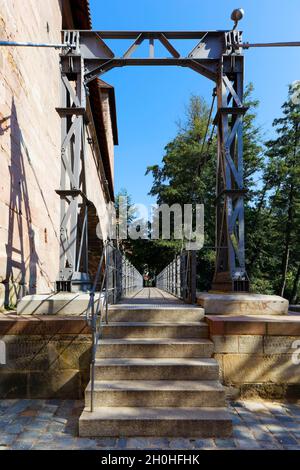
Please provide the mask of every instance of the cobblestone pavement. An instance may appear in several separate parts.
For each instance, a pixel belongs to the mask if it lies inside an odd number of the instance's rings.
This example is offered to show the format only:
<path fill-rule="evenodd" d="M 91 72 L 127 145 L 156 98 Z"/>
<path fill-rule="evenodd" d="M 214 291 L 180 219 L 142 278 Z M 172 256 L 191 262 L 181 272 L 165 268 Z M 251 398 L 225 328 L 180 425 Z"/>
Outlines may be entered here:
<path fill-rule="evenodd" d="M 300 404 L 285 403 L 262 401 L 238 401 L 230 403 L 230 408 L 234 425 L 234 430 L 232 438 L 224 439 L 153 438 L 103 438 L 91 439 L 78 437 L 78 418 L 83 407 L 83 402 L 68 400 L 0 400 L 0 450 L 59 449 L 83 449 L 87 450 L 116 449 L 275 449 L 283 449 L 300 450 Z"/>

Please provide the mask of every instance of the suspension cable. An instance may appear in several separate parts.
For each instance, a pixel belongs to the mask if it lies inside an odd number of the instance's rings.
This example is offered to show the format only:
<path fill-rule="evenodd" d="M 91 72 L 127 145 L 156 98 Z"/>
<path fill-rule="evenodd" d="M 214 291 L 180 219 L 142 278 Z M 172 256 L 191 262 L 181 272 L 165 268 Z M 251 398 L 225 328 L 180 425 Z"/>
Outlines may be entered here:
<path fill-rule="evenodd" d="M 193 179 L 191 194 L 192 194 L 193 202 L 196 203 L 196 201 L 194 195 L 196 183 L 196 177 L 201 175 L 200 174 L 200 168 L 204 152 L 206 141 L 207 143 L 208 141 L 206 152 L 208 152 L 208 150 L 211 144 L 214 131 L 215 127 L 215 123 L 214 125 L 211 132 L 209 139 L 207 141 L 207 137 L 214 107 L 216 96 L 216 88 L 214 88 L 213 91 L 212 97 L 212 101 L 208 118 L 205 133 L 203 137 L 202 142 L 200 154 L 198 163 L 197 165 L 195 177 Z M 181 254 L 184 250 L 184 241 L 182 238 L 181 249 Z M 190 238 L 191 238 L 192 227 L 191 225 Z M 206 157 L 204 163 L 205 164 L 206 162 Z"/>
<path fill-rule="evenodd" d="M 207 140 L 207 136 L 209 128 L 211 122 L 212 114 L 215 102 L 216 96 L 216 90 L 214 87 L 213 94 L 212 102 L 207 123 L 205 134 L 203 138 L 202 143 L 199 159 L 196 171 L 196 175 L 200 176 L 200 168 L 203 155 L 205 146 Z M 214 124 L 213 129 L 210 137 L 208 140 L 208 149 L 211 142 L 215 126 Z M 206 164 L 206 158 L 205 160 L 204 164 L 205 162 Z"/>

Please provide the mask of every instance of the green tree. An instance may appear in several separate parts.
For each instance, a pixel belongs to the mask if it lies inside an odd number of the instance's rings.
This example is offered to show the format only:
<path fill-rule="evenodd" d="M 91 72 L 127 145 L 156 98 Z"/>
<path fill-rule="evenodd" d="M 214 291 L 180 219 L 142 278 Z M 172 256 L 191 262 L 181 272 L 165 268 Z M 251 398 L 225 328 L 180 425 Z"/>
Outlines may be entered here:
<path fill-rule="evenodd" d="M 275 139 L 269 140 L 266 144 L 267 165 L 264 174 L 264 179 L 271 192 L 269 199 L 270 211 L 273 215 L 272 230 L 272 251 L 276 250 L 276 260 L 274 264 L 277 274 L 275 280 L 275 288 L 278 293 L 296 301 L 298 294 L 300 270 L 300 157 L 300 105 L 297 96 L 300 96 L 300 84 L 289 87 L 288 100 L 282 106 L 283 115 L 279 119 L 275 119 L 273 123 L 277 135 Z"/>
<path fill-rule="evenodd" d="M 177 250 L 174 250 L 173 244 L 169 241 L 162 241 L 146 239 L 141 238 L 134 240 L 129 237 L 124 239 L 118 238 L 118 242 L 119 246 L 136 268 L 142 273 L 147 270 L 152 278 L 162 270 L 173 258 Z M 120 222 L 120 217 L 125 217 L 121 215 L 119 204 L 120 197 L 127 198 L 127 227 L 129 231 L 131 225 L 134 224 L 138 227 L 139 223 L 138 214 L 134 203 L 131 196 L 126 189 L 121 189 L 117 195 L 115 204 L 116 210 L 117 227 L 119 227 Z M 148 235 L 141 232 L 141 235 Z"/>
<path fill-rule="evenodd" d="M 203 140 L 206 134 L 209 112 L 208 104 L 200 97 L 192 96 L 188 107 L 186 120 L 179 128 L 176 136 L 166 147 L 161 166 L 155 165 L 147 168 L 147 173 L 152 173 L 153 183 L 150 194 L 157 197 L 158 204 L 166 203 L 170 205 L 176 203 L 203 203 L 205 210 L 205 245 L 198 255 L 199 264 L 198 268 L 199 276 L 198 288 L 207 290 L 210 286 L 214 270 L 215 251 L 214 247 L 215 229 L 215 190 L 216 168 L 216 156 L 217 152 L 216 137 L 212 123 L 208 128 L 207 138 L 203 147 Z M 244 119 L 244 150 L 245 172 L 245 184 L 249 192 L 246 199 L 246 217 L 252 217 L 253 207 L 250 202 L 254 197 L 258 197 L 258 192 L 255 186 L 255 180 L 257 173 L 263 168 L 263 155 L 261 141 L 261 135 L 259 127 L 255 124 L 258 102 L 252 99 L 253 86 L 251 84 L 246 88 L 244 104 L 250 108 Z M 254 236 L 249 236 L 251 246 L 255 245 Z"/>

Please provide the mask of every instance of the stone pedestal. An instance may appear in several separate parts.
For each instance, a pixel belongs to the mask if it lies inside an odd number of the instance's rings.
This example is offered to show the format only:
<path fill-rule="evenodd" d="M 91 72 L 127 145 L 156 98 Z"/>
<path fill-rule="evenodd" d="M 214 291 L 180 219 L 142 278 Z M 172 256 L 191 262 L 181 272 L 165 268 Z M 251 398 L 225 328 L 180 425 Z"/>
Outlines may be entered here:
<path fill-rule="evenodd" d="M 229 294 L 221 293 L 197 293 L 197 303 L 203 307 L 206 315 L 286 315 L 288 312 L 288 308 L 289 304 L 287 300 L 279 296 L 273 295 L 252 294 L 246 293 L 233 293 Z"/>
<path fill-rule="evenodd" d="M 81 293 L 77 294 L 75 293 L 60 293 L 56 294 L 39 294 L 24 296 L 17 305 L 17 315 L 73 315 L 77 316 L 84 315 L 87 310 L 90 298 L 89 294 Z M 99 302 L 99 293 L 95 295 L 95 303 Z"/>

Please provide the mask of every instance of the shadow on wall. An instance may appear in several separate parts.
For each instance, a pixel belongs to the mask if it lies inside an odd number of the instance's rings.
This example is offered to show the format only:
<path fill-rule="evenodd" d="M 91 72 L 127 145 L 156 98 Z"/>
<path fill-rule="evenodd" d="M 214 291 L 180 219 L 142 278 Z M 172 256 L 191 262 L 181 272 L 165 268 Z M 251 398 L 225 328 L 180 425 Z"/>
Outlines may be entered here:
<path fill-rule="evenodd" d="M 21 130 L 19 126 L 17 112 L 14 100 L 12 100 L 10 123 L 11 139 L 10 143 L 11 147 L 11 163 L 9 167 L 10 175 L 10 194 L 9 209 L 8 232 L 8 239 L 6 247 L 7 263 L 6 267 L 5 292 L 5 306 L 14 304 L 17 300 L 28 292 L 33 294 L 36 292 L 37 270 L 38 258 L 35 245 L 35 234 L 32 226 L 32 222 L 24 160 L 21 144 L 23 140 Z M 29 277 L 28 282 L 28 289 L 26 289 L 26 271 Z M 26 258 L 26 244 L 28 253 Z"/>
<path fill-rule="evenodd" d="M 96 279 L 95 278 L 103 250 L 103 236 L 96 208 L 91 202 L 88 208 L 88 258 L 89 274 L 92 280 Z M 79 223 L 79 231 L 82 226 L 82 223 Z M 79 219 L 82 218 L 82 214 L 80 214 Z M 100 288 L 100 285 L 97 287 Z"/>

